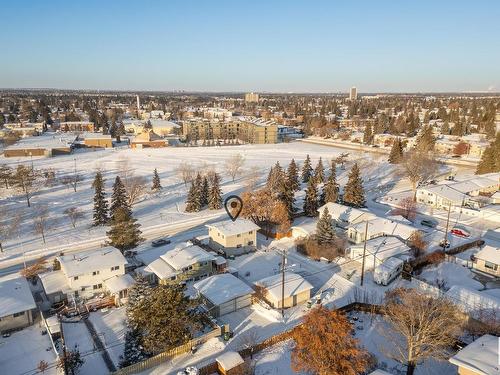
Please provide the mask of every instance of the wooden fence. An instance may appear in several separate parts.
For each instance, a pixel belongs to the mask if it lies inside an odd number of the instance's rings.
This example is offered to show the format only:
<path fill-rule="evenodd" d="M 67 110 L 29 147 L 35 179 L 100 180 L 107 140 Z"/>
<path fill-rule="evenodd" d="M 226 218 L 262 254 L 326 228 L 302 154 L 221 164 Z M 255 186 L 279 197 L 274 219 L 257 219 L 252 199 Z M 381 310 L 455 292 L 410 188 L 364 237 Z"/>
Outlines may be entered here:
<path fill-rule="evenodd" d="M 113 375 L 127 375 L 139 373 L 151 368 L 159 365 L 175 357 L 188 352 L 193 348 L 203 343 L 212 338 L 220 336 L 222 333 L 222 328 L 218 326 L 216 328 L 202 336 L 190 340 L 182 345 L 149 358 L 143 361 L 121 369 L 113 373 Z"/>

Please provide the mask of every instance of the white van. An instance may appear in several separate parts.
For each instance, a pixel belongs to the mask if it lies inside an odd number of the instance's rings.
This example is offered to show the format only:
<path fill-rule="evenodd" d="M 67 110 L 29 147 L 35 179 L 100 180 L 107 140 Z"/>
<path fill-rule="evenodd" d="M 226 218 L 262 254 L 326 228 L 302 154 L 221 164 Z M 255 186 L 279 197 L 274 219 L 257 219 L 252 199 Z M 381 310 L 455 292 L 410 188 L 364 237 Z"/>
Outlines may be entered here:
<path fill-rule="evenodd" d="M 392 257 L 387 259 L 382 263 L 377 266 L 374 270 L 374 280 L 376 284 L 383 285 L 388 285 L 396 278 L 400 275 L 403 269 L 404 261 L 398 258 Z"/>

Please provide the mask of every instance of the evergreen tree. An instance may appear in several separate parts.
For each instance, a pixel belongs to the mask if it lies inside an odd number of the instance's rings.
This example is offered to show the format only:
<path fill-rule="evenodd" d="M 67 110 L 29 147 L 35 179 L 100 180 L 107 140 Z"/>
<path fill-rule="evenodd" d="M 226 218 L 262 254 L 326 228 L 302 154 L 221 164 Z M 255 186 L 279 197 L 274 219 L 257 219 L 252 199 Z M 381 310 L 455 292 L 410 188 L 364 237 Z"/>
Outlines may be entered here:
<path fill-rule="evenodd" d="M 483 174 L 487 173 L 500 172 L 500 131 L 496 136 L 495 140 L 486 148 L 481 157 L 481 159 L 477 167 L 476 174 Z"/>
<path fill-rule="evenodd" d="M 209 186 L 208 179 L 205 175 L 202 180 L 200 195 L 200 199 L 202 207 L 206 205 L 208 205 L 209 199 Z"/>
<path fill-rule="evenodd" d="M 186 202 L 186 212 L 199 212 L 202 208 L 202 186 L 203 182 L 200 174 L 197 175 L 194 181 L 192 181 L 190 190 L 189 190 Z"/>
<path fill-rule="evenodd" d="M 314 178 L 316 183 L 319 184 L 324 182 L 324 177 L 325 179 L 324 172 L 324 167 L 322 162 L 322 158 L 320 157 L 317 165 L 314 172 Z"/>
<path fill-rule="evenodd" d="M 113 185 L 113 191 L 111 199 L 110 214 L 111 220 L 114 220 L 115 214 L 120 207 L 126 211 L 127 211 L 127 215 L 131 217 L 131 209 L 128 200 L 127 194 L 124 186 L 119 176 L 116 176 L 115 181 Z"/>
<path fill-rule="evenodd" d="M 403 157 L 403 148 L 401 140 L 398 138 L 396 138 L 393 143 L 391 149 L 388 160 L 390 164 L 398 164 L 402 161 Z"/>
<path fill-rule="evenodd" d="M 135 248 L 138 244 L 144 240 L 141 236 L 140 226 L 126 208 L 118 207 L 111 222 L 111 228 L 107 233 L 110 245 L 118 249 L 123 252 Z"/>
<path fill-rule="evenodd" d="M 93 226 L 105 225 L 108 221 L 108 203 L 105 197 L 104 186 L 104 181 L 101 172 L 97 172 L 94 180 L 92 185 L 95 191 L 94 200 Z"/>
<path fill-rule="evenodd" d="M 423 152 L 428 152 L 434 150 L 434 147 L 436 139 L 433 134 L 432 128 L 429 124 L 428 126 L 424 126 L 417 137 L 415 146 L 418 151 Z"/>
<path fill-rule="evenodd" d="M 332 244 L 335 240 L 335 233 L 334 228 L 332 224 L 332 218 L 329 212 L 327 207 L 324 207 L 322 214 L 319 219 L 317 223 L 315 237 L 318 242 L 322 244 Z"/>
<path fill-rule="evenodd" d="M 159 175 L 158 174 L 157 170 L 155 167 L 153 177 L 152 186 L 151 190 L 156 192 L 161 190 L 162 188 Z"/>
<path fill-rule="evenodd" d="M 297 191 L 300 189 L 299 174 L 298 168 L 296 163 L 294 159 L 292 159 L 288 167 L 287 172 L 287 178 L 290 185 L 290 187 L 293 191 Z"/>
<path fill-rule="evenodd" d="M 302 168 L 301 179 L 302 177 L 302 182 L 306 183 L 307 182 L 309 181 L 313 171 L 311 165 L 311 163 L 309 155 L 307 155 Z"/>
<path fill-rule="evenodd" d="M 303 209 L 306 216 L 313 217 L 317 216 L 318 202 L 318 194 L 316 184 L 313 178 L 310 178 L 308 184 L 306 191 L 306 196 L 305 196 Z"/>
<path fill-rule="evenodd" d="M 268 178 L 266 185 L 268 189 L 272 192 L 276 194 L 277 193 L 279 193 L 281 185 L 285 177 L 284 171 L 283 170 L 279 163 L 280 162 L 277 162 L 274 167 L 271 168 L 269 173 Z"/>
<path fill-rule="evenodd" d="M 120 360 L 119 367 L 122 368 L 129 366 L 147 359 L 147 355 L 142 348 L 141 342 L 142 340 L 142 336 L 140 331 L 136 329 L 128 329 L 125 334 L 125 339 L 124 350 L 123 355 L 120 356 Z"/>
<path fill-rule="evenodd" d="M 135 277 L 135 281 L 131 288 L 130 288 L 128 292 L 126 310 L 127 324 L 129 328 L 134 329 L 139 328 L 133 319 L 133 313 L 134 311 L 142 300 L 151 294 L 152 288 L 147 279 L 143 276 L 139 274 Z"/>
<path fill-rule="evenodd" d="M 289 219 L 292 220 L 295 209 L 294 210 L 295 191 L 291 187 L 291 183 L 286 176 L 281 182 L 279 189 L 278 198 L 285 205 L 287 209 Z"/>
<path fill-rule="evenodd" d="M 211 178 L 210 181 L 209 196 L 208 203 L 209 209 L 214 210 L 222 208 L 222 199 L 221 197 L 222 193 L 220 187 L 220 178 L 218 174 L 214 173 Z"/>
<path fill-rule="evenodd" d="M 337 202 L 339 193 L 339 187 L 336 181 L 336 165 L 334 161 L 332 161 L 332 165 L 330 174 L 323 188 L 320 200 L 320 205 L 322 205 L 329 202 L 333 203 Z"/>
<path fill-rule="evenodd" d="M 360 172 L 357 163 L 355 163 L 352 168 L 349 174 L 348 181 L 344 189 L 344 195 L 343 199 L 346 204 L 355 207 L 363 207 L 365 203 L 364 190 L 363 186 L 363 182 L 360 176 Z"/>
<path fill-rule="evenodd" d="M 372 126 L 368 124 L 367 126 L 366 124 L 365 130 L 363 136 L 363 143 L 369 145 L 367 144 L 372 144 L 373 140 L 373 135 Z"/>

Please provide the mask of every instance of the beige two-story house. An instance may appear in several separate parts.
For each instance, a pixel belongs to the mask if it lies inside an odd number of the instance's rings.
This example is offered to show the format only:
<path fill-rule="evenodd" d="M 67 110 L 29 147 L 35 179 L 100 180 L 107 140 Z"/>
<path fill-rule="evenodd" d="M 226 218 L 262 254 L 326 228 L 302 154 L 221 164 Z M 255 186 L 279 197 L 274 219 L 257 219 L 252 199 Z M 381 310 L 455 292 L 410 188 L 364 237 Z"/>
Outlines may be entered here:
<path fill-rule="evenodd" d="M 235 220 L 237 221 L 227 220 L 212 224 L 206 225 L 209 230 L 209 246 L 215 250 L 219 250 L 224 252 L 226 256 L 239 255 L 252 251 L 257 247 L 257 231 L 261 228 L 250 220 L 242 219 Z"/>

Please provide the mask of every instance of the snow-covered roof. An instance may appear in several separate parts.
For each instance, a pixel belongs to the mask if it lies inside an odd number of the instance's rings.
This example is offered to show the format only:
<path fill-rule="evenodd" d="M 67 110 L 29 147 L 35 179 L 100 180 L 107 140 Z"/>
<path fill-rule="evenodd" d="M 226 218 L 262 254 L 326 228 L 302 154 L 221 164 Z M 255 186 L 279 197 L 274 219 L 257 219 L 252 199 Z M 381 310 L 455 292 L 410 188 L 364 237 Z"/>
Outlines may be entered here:
<path fill-rule="evenodd" d="M 497 265 L 500 265 L 500 248 L 491 246 L 489 245 L 485 245 L 481 250 L 474 255 L 475 257 L 476 258 L 493 263 Z"/>
<path fill-rule="evenodd" d="M 131 143 L 149 142 L 160 141 L 166 142 L 165 141 L 165 140 L 153 131 L 151 130 L 144 130 L 144 131 L 139 134 L 140 135 L 135 136 Z"/>
<path fill-rule="evenodd" d="M 27 280 L 23 277 L 17 274 L 12 274 L 0 278 L 0 318 L 2 317 L 9 316 L 16 313 L 25 311 L 35 309 L 36 305 Z"/>
<path fill-rule="evenodd" d="M 292 227 L 291 225 L 291 230 L 298 230 L 302 231 L 305 235 L 309 235 L 313 234 L 316 230 L 317 224 L 318 219 L 317 218 L 302 216 L 294 220 L 293 225 Z"/>
<path fill-rule="evenodd" d="M 399 255 L 408 253 L 411 249 L 398 238 L 390 236 L 382 236 L 366 241 L 366 250 L 368 254 L 376 255 L 374 256 L 381 261 Z M 363 248 L 364 244 L 359 245 L 352 245 L 350 249 L 356 249 Z M 361 259 L 362 255 L 358 258 Z"/>
<path fill-rule="evenodd" d="M 145 271 L 154 273 L 157 277 L 161 279 L 165 279 L 169 278 L 178 274 L 178 271 L 177 271 L 161 258 L 158 258 L 147 266 L 144 270 Z"/>
<path fill-rule="evenodd" d="M 44 135 L 29 137 L 20 139 L 14 144 L 5 148 L 6 150 L 25 149 L 43 149 L 64 148 L 68 147 L 74 142 L 77 137 L 74 135 L 67 134 L 45 133 Z"/>
<path fill-rule="evenodd" d="M 378 369 L 374 371 L 369 374 L 370 375 L 392 375 L 392 374 L 383 370 Z"/>
<path fill-rule="evenodd" d="M 228 273 L 225 273 L 212 276 L 194 283 L 193 287 L 206 298 L 215 305 L 219 305 L 237 298 L 253 293 L 253 289 L 251 288 L 245 283 L 233 275 Z"/>
<path fill-rule="evenodd" d="M 329 202 L 319 208 L 318 212 L 322 215 L 324 208 L 328 208 L 329 213 L 333 219 L 339 221 L 349 223 L 353 223 L 362 219 L 367 220 L 372 219 L 376 217 L 375 215 L 369 212 L 352 207 L 330 202 Z"/>
<path fill-rule="evenodd" d="M 488 294 L 465 287 L 457 285 L 453 285 L 445 294 L 450 300 L 461 308 L 464 312 L 474 312 L 486 309 L 496 310 L 500 310 L 500 299 Z"/>
<path fill-rule="evenodd" d="M 123 290 L 130 288 L 135 282 L 133 278 L 130 274 L 126 274 L 122 275 L 116 275 L 104 281 L 104 284 L 106 288 L 111 294 L 115 294 Z"/>
<path fill-rule="evenodd" d="M 71 291 L 71 290 L 68 284 L 68 280 L 62 270 L 47 272 L 38 275 L 40 279 L 46 294 L 48 295 L 59 292 L 66 294 Z"/>
<path fill-rule="evenodd" d="M 238 352 L 228 351 L 227 351 L 216 358 L 216 360 L 225 371 L 227 371 L 236 367 L 244 363 L 244 361 L 240 354 Z"/>
<path fill-rule="evenodd" d="M 453 188 L 449 185 L 434 185 L 432 186 L 426 186 L 417 190 L 421 191 L 430 192 L 446 199 L 453 202 L 461 203 L 465 197 L 465 193 L 464 193 Z"/>
<path fill-rule="evenodd" d="M 289 272 L 285 272 L 285 285 L 284 296 L 285 298 L 299 294 L 307 290 L 311 290 L 313 287 L 310 283 L 301 276 L 297 274 Z M 282 295 L 282 277 L 281 273 L 260 280 L 254 283 L 258 285 L 265 287 L 270 295 L 276 299 L 281 299 Z"/>
<path fill-rule="evenodd" d="M 487 375 L 491 375 L 500 374 L 499 353 L 499 338 L 491 335 L 484 335 L 461 350 L 455 355 L 449 359 L 449 362 L 462 368 L 469 370 L 474 374 Z"/>
<path fill-rule="evenodd" d="M 404 239 L 408 239 L 417 229 L 414 227 L 398 220 L 392 220 L 388 218 L 382 218 L 378 217 L 368 221 L 368 238 L 374 235 L 379 234 L 383 234 L 387 235 L 398 236 Z M 366 222 L 361 222 L 350 226 L 357 232 L 364 233 L 365 231 Z"/>
<path fill-rule="evenodd" d="M 57 257 L 61 265 L 61 268 L 67 277 L 72 277 L 115 266 L 128 264 L 127 263 L 126 259 L 118 249 L 111 247 L 107 247 L 107 248 L 69 255 L 65 255 Z"/>
<path fill-rule="evenodd" d="M 160 258 L 166 262 L 174 269 L 179 271 L 191 265 L 201 262 L 207 261 L 211 261 L 215 260 L 215 257 L 200 247 L 196 245 L 188 244 L 187 243 L 178 246 L 162 255 Z"/>
<path fill-rule="evenodd" d="M 221 233 L 226 236 L 231 236 L 260 229 L 260 227 L 251 221 L 246 219 L 238 219 L 234 221 L 230 220 L 226 220 L 222 221 L 212 224 L 207 224 L 206 227 L 215 229 Z"/>

